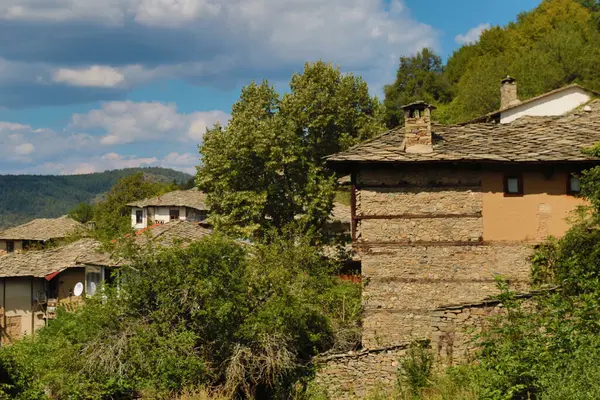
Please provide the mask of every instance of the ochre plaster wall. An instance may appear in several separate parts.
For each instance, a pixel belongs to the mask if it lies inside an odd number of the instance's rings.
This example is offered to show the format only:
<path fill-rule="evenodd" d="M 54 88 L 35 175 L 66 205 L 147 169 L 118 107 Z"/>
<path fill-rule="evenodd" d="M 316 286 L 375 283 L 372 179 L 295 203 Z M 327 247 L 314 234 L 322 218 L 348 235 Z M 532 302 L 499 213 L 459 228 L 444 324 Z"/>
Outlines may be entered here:
<path fill-rule="evenodd" d="M 520 196 L 506 196 L 503 191 L 503 184 L 504 174 L 500 172 L 484 172 L 482 176 L 483 208 L 483 237 L 485 241 L 525 241 L 538 242 L 542 241 L 549 235 L 560 237 L 569 229 L 569 224 L 566 219 L 577 206 L 586 204 L 584 200 L 567 194 L 568 172 L 556 172 L 547 178 L 540 172 L 523 172 L 523 188 L 524 194 Z"/>
<path fill-rule="evenodd" d="M 58 302 L 78 302 L 82 301 L 83 295 L 78 297 L 74 296 L 73 293 L 75 285 L 79 282 L 85 285 L 85 268 L 82 267 L 78 268 L 70 268 L 61 272 L 58 277 Z"/>

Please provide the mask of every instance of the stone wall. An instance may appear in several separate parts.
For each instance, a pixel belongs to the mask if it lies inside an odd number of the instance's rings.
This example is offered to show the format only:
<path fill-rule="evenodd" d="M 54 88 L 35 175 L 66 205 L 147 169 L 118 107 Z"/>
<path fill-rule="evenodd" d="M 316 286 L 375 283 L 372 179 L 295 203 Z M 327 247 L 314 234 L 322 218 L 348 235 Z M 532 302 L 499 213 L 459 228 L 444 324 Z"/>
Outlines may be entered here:
<path fill-rule="evenodd" d="M 431 335 L 429 312 L 443 304 L 481 301 L 496 291 L 494 276 L 499 275 L 510 280 L 516 290 L 527 290 L 530 269 L 528 260 L 532 250 L 531 244 L 520 242 L 485 242 L 483 227 L 482 173 L 477 171 L 428 169 L 422 167 L 417 170 L 385 169 L 362 169 L 355 178 L 356 187 L 355 213 L 357 220 L 355 227 L 355 247 L 359 251 L 362 261 L 364 319 L 363 324 L 363 348 L 370 348 L 392 345 Z"/>
<path fill-rule="evenodd" d="M 405 343 L 399 345 L 358 352 L 350 352 L 346 354 L 334 355 L 317 359 L 319 367 L 315 382 L 321 387 L 327 390 L 332 399 L 357 399 L 364 398 L 368 393 L 378 389 L 388 390 L 393 388 L 396 382 L 399 360 L 406 354 L 409 344 Z"/>

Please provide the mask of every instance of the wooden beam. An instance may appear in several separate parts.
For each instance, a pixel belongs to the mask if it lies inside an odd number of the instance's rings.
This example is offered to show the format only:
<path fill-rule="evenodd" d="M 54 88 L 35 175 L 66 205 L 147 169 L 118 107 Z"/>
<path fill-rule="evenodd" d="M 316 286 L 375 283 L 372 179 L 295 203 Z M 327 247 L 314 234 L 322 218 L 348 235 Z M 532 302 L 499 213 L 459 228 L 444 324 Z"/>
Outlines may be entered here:
<path fill-rule="evenodd" d="M 357 237 L 356 236 L 357 221 L 356 216 L 356 172 L 352 170 L 351 175 L 351 236 L 352 242 L 355 242 Z"/>
<path fill-rule="evenodd" d="M 391 219 L 434 219 L 441 218 L 439 219 L 450 218 L 479 218 L 483 215 L 480 211 L 475 213 L 455 214 L 409 214 L 375 215 L 362 215 L 352 216 L 357 220 L 382 219 L 382 220 Z"/>
<path fill-rule="evenodd" d="M 371 241 L 367 242 L 363 241 L 356 242 L 356 246 L 361 249 L 368 249 L 374 247 L 378 247 L 382 246 L 389 247 L 414 247 L 425 246 L 434 247 L 455 246 L 459 247 L 462 246 L 466 247 L 473 246 L 480 246 L 484 245 L 484 241 Z"/>
<path fill-rule="evenodd" d="M 434 183 L 416 184 L 405 182 L 401 182 L 394 184 L 365 184 L 357 185 L 357 189 L 381 189 L 388 188 L 392 189 L 397 188 L 424 188 L 428 189 L 435 188 L 462 189 L 481 189 L 481 183 L 475 184 L 467 184 L 445 183 Z"/>

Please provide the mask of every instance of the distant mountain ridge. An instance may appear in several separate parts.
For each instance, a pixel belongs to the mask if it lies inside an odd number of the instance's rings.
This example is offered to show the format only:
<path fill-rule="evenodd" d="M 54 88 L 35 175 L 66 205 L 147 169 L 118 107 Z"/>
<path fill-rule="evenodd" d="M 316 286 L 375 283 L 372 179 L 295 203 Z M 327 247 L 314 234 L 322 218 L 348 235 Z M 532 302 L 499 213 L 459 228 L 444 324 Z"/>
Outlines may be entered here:
<path fill-rule="evenodd" d="M 120 178 L 141 172 L 158 181 L 165 182 L 175 181 L 179 184 L 184 184 L 193 177 L 186 173 L 170 169 L 157 167 L 145 167 L 143 168 L 129 168 L 118 170 L 112 170 L 99 173 L 76 175 L 0 175 L 0 230 L 13 226 L 21 224 L 36 218 L 49 218 L 56 217 L 66 214 L 78 204 L 82 202 L 91 203 L 99 200 Z"/>

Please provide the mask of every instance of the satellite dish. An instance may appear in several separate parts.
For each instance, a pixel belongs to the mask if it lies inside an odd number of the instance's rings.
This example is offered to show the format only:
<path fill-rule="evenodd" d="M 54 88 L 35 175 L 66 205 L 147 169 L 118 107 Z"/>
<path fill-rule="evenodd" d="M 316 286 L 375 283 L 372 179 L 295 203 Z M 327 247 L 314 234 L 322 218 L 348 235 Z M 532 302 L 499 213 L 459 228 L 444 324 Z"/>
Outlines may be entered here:
<path fill-rule="evenodd" d="M 83 292 L 84 288 L 83 283 L 79 282 L 75 285 L 74 290 L 74 295 L 77 296 L 81 296 Z"/>

